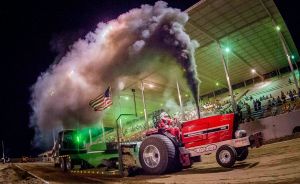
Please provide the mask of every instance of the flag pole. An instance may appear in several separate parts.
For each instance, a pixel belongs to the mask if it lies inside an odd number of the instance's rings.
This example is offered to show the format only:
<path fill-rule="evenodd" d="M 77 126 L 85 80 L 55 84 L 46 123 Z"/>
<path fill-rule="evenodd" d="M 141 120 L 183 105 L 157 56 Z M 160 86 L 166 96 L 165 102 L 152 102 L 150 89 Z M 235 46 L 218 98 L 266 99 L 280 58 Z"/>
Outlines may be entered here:
<path fill-rule="evenodd" d="M 141 81 L 141 85 L 142 99 L 143 103 L 144 113 L 145 122 L 147 130 L 149 130 L 149 126 L 147 116 L 146 106 L 145 102 L 144 91 L 144 85 L 143 81 Z"/>

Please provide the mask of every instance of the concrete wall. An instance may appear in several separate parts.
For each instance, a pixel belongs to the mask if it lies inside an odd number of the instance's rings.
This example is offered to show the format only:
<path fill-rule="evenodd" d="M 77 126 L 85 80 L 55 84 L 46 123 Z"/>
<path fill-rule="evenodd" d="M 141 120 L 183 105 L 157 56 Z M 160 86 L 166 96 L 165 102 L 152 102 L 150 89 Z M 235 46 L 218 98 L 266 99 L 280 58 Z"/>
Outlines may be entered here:
<path fill-rule="evenodd" d="M 250 122 L 248 122 L 240 124 L 239 129 L 242 129 L 247 131 L 248 135 L 261 131 L 263 134 L 265 142 L 266 141 L 271 139 L 278 138 L 286 136 L 291 135 L 295 127 L 300 126 L 300 110 L 296 110 L 298 111 L 289 112 L 284 114 L 282 114 L 275 116 L 271 116 L 266 118 L 260 119 Z"/>

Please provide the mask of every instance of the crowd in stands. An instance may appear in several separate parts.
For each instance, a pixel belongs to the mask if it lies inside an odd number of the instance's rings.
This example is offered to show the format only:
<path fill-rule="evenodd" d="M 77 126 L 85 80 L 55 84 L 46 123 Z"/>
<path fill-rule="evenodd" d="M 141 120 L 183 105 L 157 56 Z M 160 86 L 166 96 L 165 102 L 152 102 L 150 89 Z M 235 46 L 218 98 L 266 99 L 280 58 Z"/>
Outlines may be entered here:
<path fill-rule="evenodd" d="M 247 97 L 245 97 L 245 101 L 240 101 L 237 105 L 237 111 L 242 119 L 242 122 L 246 121 L 250 121 L 252 120 L 270 116 L 272 115 L 274 116 L 282 113 L 289 112 L 296 109 L 297 108 L 299 108 L 299 98 L 300 94 L 297 94 L 296 90 L 294 89 L 285 92 L 281 91 L 279 96 L 276 97 L 271 94 L 265 95 L 260 96 L 259 98 L 255 99 L 251 96 Z M 249 104 L 249 103 L 253 103 L 253 109 Z"/>

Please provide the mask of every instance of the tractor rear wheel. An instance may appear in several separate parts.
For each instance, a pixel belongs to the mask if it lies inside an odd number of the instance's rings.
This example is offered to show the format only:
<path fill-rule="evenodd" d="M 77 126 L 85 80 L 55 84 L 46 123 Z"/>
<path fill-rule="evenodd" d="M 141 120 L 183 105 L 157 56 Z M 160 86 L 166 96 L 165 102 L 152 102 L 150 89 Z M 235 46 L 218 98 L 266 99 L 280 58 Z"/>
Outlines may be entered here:
<path fill-rule="evenodd" d="M 249 147 L 243 147 L 239 148 L 236 148 L 237 156 L 236 160 L 238 161 L 242 161 L 246 159 L 249 153 L 248 148 Z"/>
<path fill-rule="evenodd" d="M 216 155 L 216 159 L 219 165 L 223 166 L 222 167 L 228 168 L 232 167 L 235 164 L 237 156 L 237 152 L 236 151 L 232 146 L 228 145 L 223 145 L 217 150 Z"/>
<path fill-rule="evenodd" d="M 148 174 L 160 174 L 174 170 L 174 167 L 176 167 L 176 162 L 180 162 L 179 161 L 176 156 L 176 150 L 175 146 L 169 138 L 163 135 L 157 134 L 156 135 L 152 135 L 146 138 L 142 143 L 140 147 L 139 155 L 139 159 L 142 167 L 144 171 Z"/>

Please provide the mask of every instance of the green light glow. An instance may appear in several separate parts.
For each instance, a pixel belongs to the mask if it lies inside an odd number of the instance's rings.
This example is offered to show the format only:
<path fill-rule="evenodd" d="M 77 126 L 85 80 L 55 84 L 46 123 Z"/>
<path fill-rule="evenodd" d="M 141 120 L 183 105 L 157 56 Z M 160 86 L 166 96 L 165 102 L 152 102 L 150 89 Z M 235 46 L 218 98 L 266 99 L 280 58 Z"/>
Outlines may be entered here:
<path fill-rule="evenodd" d="M 279 31 L 280 31 L 280 26 L 276 26 L 276 30 Z"/>
<path fill-rule="evenodd" d="M 80 138 L 77 134 L 76 139 L 78 143 L 80 142 Z"/>
<path fill-rule="evenodd" d="M 216 86 L 219 86 L 219 84 L 220 83 L 216 82 Z"/>
<path fill-rule="evenodd" d="M 226 47 L 225 50 L 225 52 L 228 52 L 226 53 L 230 52 L 230 48 L 228 47 Z"/>
<path fill-rule="evenodd" d="M 188 97 L 188 94 L 185 94 L 185 97 Z"/>
<path fill-rule="evenodd" d="M 295 59 L 295 56 L 293 55 L 290 56 L 292 57 L 290 58 Z"/>

